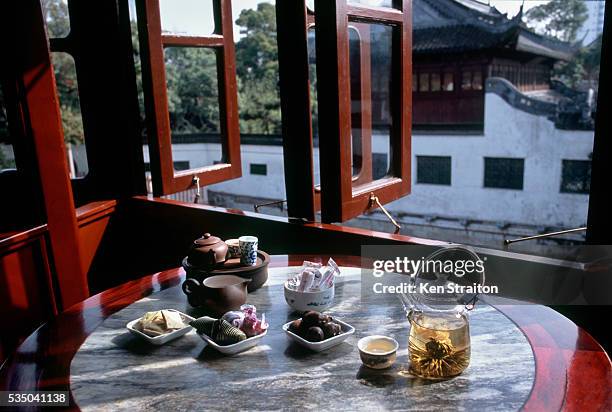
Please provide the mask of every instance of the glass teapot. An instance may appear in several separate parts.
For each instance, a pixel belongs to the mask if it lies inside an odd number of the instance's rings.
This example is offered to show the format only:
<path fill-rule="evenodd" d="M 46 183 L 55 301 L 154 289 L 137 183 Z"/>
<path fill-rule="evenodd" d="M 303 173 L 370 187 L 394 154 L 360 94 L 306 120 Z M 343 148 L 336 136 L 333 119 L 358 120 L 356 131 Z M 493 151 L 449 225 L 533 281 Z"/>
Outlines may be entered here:
<path fill-rule="evenodd" d="M 410 279 L 410 292 L 399 295 L 410 323 L 409 346 L 410 372 L 414 375 L 427 379 L 445 379 L 461 374 L 469 365 L 471 349 L 468 312 L 473 309 L 478 297 L 478 285 L 483 286 L 485 280 L 484 261 L 473 251 L 464 247 L 451 246 L 439 249 L 422 261 L 420 268 Z"/>

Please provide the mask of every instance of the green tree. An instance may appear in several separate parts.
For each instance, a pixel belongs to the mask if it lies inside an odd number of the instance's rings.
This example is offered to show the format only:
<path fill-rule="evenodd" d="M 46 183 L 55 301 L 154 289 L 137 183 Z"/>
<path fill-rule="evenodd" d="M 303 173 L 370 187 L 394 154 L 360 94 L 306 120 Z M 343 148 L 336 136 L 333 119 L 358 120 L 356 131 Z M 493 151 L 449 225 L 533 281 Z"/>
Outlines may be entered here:
<path fill-rule="evenodd" d="M 180 133 L 219 132 L 219 101 L 215 51 L 211 49 L 193 48 L 182 48 L 173 47 L 165 49 L 166 73 L 168 102 L 172 131 Z"/>
<path fill-rule="evenodd" d="M 590 44 L 577 50 L 571 60 L 567 62 L 561 62 L 557 63 L 553 71 L 553 76 L 572 87 L 580 86 L 585 80 L 590 84 L 598 82 L 601 54 L 602 37 L 601 35 Z"/>
<path fill-rule="evenodd" d="M 588 16 L 588 12 L 583 0 L 551 0 L 548 3 L 534 7 L 528 10 L 526 14 L 527 21 L 533 25 L 536 29 L 542 25 L 545 34 L 563 41 L 571 42 L 575 41 L 579 29 L 586 20 Z"/>
<path fill-rule="evenodd" d="M 278 55 L 276 37 L 276 21 L 274 5 L 267 3 L 260 3 L 256 10 L 250 9 L 243 10 L 236 22 L 244 36 L 236 43 L 237 74 L 238 78 L 241 131 L 249 133 L 280 133 L 281 125 L 281 118 L 278 82 Z"/>

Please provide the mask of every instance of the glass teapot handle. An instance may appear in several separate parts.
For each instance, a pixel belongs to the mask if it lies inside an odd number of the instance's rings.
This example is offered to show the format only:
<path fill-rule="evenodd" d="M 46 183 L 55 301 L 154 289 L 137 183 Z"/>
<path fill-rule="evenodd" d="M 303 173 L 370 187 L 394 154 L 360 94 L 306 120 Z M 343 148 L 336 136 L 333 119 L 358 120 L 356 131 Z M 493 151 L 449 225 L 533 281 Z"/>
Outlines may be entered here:
<path fill-rule="evenodd" d="M 478 294 L 467 294 L 463 296 L 462 296 L 460 300 L 460 303 L 464 305 L 464 310 L 467 311 L 471 311 L 475 306 L 478 300 Z"/>

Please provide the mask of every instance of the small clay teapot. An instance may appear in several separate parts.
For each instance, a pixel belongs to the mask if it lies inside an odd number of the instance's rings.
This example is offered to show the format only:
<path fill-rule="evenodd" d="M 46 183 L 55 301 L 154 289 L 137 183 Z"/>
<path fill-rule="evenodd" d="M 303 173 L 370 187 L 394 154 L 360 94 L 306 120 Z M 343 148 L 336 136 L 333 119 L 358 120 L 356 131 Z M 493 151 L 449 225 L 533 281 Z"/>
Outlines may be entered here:
<path fill-rule="evenodd" d="M 252 280 L 232 275 L 218 275 L 209 277 L 200 282 L 197 279 L 191 278 L 186 279 L 182 285 L 183 292 L 187 295 L 190 305 L 196 307 L 204 307 L 210 313 L 217 316 L 221 316 L 225 313 L 232 310 L 238 310 L 242 304 L 246 303 L 247 295 L 247 285 Z"/>
<path fill-rule="evenodd" d="M 219 238 L 211 235 L 210 233 L 205 233 L 202 237 L 196 239 L 192 245 L 188 255 L 188 262 L 193 266 L 204 269 L 212 269 L 217 265 L 225 262 L 228 249 L 227 244 Z"/>

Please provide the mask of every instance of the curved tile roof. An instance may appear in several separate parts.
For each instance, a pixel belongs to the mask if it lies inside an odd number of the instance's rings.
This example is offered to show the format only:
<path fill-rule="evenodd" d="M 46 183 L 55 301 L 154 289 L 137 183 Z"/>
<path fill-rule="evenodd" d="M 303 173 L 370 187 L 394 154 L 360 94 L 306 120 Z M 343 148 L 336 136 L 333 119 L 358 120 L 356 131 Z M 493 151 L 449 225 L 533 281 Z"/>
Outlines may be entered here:
<path fill-rule="evenodd" d="M 443 52 L 460 52 L 507 47 L 524 52 L 556 59 L 568 60 L 574 52 L 573 47 L 568 43 L 563 42 L 537 34 L 527 29 L 522 20 L 522 12 L 510 20 L 506 14 L 500 13 L 497 9 L 475 0 L 413 0 L 413 52 L 417 54 L 433 54 Z"/>

